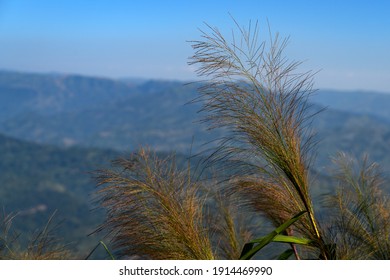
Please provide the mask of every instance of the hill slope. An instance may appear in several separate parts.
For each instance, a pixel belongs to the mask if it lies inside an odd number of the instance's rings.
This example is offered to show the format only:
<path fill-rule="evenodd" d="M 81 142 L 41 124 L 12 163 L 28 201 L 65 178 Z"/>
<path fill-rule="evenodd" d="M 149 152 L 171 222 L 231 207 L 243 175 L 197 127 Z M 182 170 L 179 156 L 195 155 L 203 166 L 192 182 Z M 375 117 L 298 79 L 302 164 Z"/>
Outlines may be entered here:
<path fill-rule="evenodd" d="M 101 212 L 91 212 L 91 195 L 95 185 L 89 172 L 108 165 L 110 160 L 136 149 L 141 145 L 149 145 L 160 152 L 174 150 L 184 154 L 196 153 L 204 149 L 203 144 L 221 136 L 222 132 L 208 132 L 204 124 L 195 122 L 201 118 L 199 103 L 184 105 L 197 97 L 196 85 L 184 85 L 180 82 L 158 81 L 133 82 L 67 75 L 45 75 L 5 72 L 0 73 L 0 204 L 8 212 L 20 212 L 14 224 L 21 232 L 31 232 L 38 227 L 44 225 L 51 214 L 58 208 L 57 220 L 64 220 L 61 234 L 67 242 L 73 242 L 80 253 L 84 254 L 96 244 L 99 237 L 86 237 L 102 219 Z M 319 141 L 316 165 L 320 181 L 313 190 L 315 195 L 323 193 L 322 185 L 326 185 L 330 157 L 340 150 L 359 156 L 365 153 L 369 154 L 370 158 L 381 163 L 385 174 L 390 174 L 390 117 L 388 109 L 390 105 L 390 95 L 370 93 L 352 93 L 320 91 L 312 97 L 314 111 L 325 105 L 329 108 L 316 116 L 313 125 Z"/>
<path fill-rule="evenodd" d="M 204 125 L 196 122 L 202 117 L 197 112 L 200 108 L 200 103 L 186 104 L 197 97 L 196 84 L 186 85 L 180 82 L 166 81 L 127 82 L 97 78 L 66 75 L 46 75 L 0 72 L 0 105 L 7 108 L 0 118 L 0 132 L 17 138 L 44 144 L 53 144 L 59 146 L 73 146 L 96 147 L 128 151 L 136 149 L 141 145 L 148 145 L 160 151 L 175 150 L 182 153 L 187 153 L 192 149 L 193 154 L 203 149 L 202 144 L 220 136 L 221 132 L 208 132 Z M 314 128 L 317 132 L 320 140 L 318 161 L 320 166 L 324 166 L 329 160 L 329 156 L 340 150 L 348 151 L 358 156 L 364 153 L 370 154 L 373 159 L 385 165 L 386 170 L 390 170 L 389 142 L 390 126 L 389 108 L 390 104 L 390 95 L 367 92 L 342 92 L 325 90 L 318 92 L 311 97 L 311 101 L 329 108 L 315 117 Z"/>
<path fill-rule="evenodd" d="M 93 149 L 88 150 L 77 148 L 65 149 L 28 143 L 0 135 L 0 205 L 6 213 L 19 213 L 14 220 L 14 229 L 21 233 L 22 242 L 38 228 L 43 227 L 51 214 L 58 210 L 56 215 L 55 222 L 62 222 L 60 229 L 60 236 L 68 243 L 84 254 L 92 246 L 97 243 L 97 237 L 87 238 L 87 235 L 91 233 L 102 220 L 101 213 L 97 212 L 91 212 L 92 206 L 92 199 L 91 194 L 94 190 L 95 184 L 89 172 L 107 165 L 111 159 L 117 156 L 115 152 Z"/>

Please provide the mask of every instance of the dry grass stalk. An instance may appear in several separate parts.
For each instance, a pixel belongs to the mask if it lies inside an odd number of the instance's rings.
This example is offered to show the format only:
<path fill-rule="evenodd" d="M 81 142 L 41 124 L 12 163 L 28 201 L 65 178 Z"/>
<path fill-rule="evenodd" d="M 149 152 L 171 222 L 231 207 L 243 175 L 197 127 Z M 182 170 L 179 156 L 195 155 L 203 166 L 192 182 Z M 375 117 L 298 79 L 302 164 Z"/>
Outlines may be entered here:
<path fill-rule="evenodd" d="M 209 186 L 191 179 L 190 167 L 184 172 L 176 170 L 174 159 L 161 160 L 142 149 L 129 160 L 117 160 L 116 165 L 120 170 L 99 171 L 101 205 L 107 209 L 107 219 L 100 229 L 107 229 L 113 236 L 113 243 L 121 255 L 130 256 L 135 254 L 142 258 L 165 259 L 195 259 L 238 258 L 243 244 L 251 238 L 248 224 L 238 225 L 237 207 L 247 206 L 263 214 L 277 227 L 303 211 L 308 215 L 302 216 L 282 233 L 296 237 L 294 242 L 299 239 L 312 241 L 298 243 L 311 247 L 297 250 L 296 246 L 291 245 L 296 258 L 389 258 L 389 200 L 380 194 L 378 177 L 373 165 L 365 164 L 357 174 L 353 174 L 351 165 L 344 160 L 339 162 L 340 170 L 338 177 L 342 190 L 328 202 L 334 212 L 334 224 L 329 231 L 319 225 L 314 213 L 310 192 L 309 174 L 313 142 L 312 134 L 308 126 L 312 116 L 307 113 L 308 105 L 307 100 L 312 91 L 312 72 L 297 73 L 298 62 L 290 62 L 282 55 L 288 40 L 280 40 L 278 36 L 270 37 L 269 43 L 258 41 L 258 23 L 248 29 L 238 27 L 241 40 L 237 41 L 234 32 L 231 43 L 215 28 L 210 27 L 210 35 L 204 32 L 202 40 L 193 42 L 195 54 L 189 63 L 199 65 L 198 74 L 208 79 L 200 89 L 201 95 L 197 101 L 203 102 L 203 111 L 207 113 L 204 119 L 209 125 L 210 129 L 221 128 L 228 133 L 209 157 L 207 164 L 218 163 L 224 173 L 228 175 L 228 187 L 211 192 L 203 192 Z M 204 197 L 205 193 L 213 197 Z"/>
<path fill-rule="evenodd" d="M 183 171 L 178 171 L 175 165 L 175 159 L 171 157 L 162 161 L 148 151 L 142 149 L 137 153 L 132 155 L 130 160 L 121 159 L 114 163 L 119 169 L 118 171 L 108 170 L 99 171 L 98 181 L 101 188 L 98 192 L 101 198 L 101 205 L 107 209 L 107 219 L 99 230 L 107 230 L 113 236 L 113 244 L 120 256 L 137 256 L 142 258 L 159 259 L 215 259 L 208 231 L 205 227 L 203 214 L 204 200 L 200 194 L 201 185 L 193 181 L 189 170 Z"/>
<path fill-rule="evenodd" d="M 265 214 L 278 226 L 286 217 L 290 217 L 303 210 L 308 212 L 307 217 L 297 222 L 300 232 L 317 243 L 319 248 L 323 242 L 315 216 L 309 191 L 309 171 L 310 160 L 308 153 L 313 143 L 311 133 L 307 126 L 310 117 L 307 113 L 308 104 L 307 99 L 312 92 L 312 72 L 297 73 L 298 62 L 289 62 L 282 54 L 288 40 L 280 40 L 278 36 L 270 37 L 270 43 L 258 41 L 258 27 L 256 22 L 254 28 L 250 25 L 248 29 L 238 27 L 241 40 L 236 42 L 234 33 L 231 43 L 215 28 L 210 27 L 210 34 L 203 32 L 203 40 L 192 42 L 195 53 L 189 64 L 198 64 L 198 74 L 207 77 L 208 81 L 200 88 L 201 95 L 199 101 L 203 102 L 203 110 L 208 114 L 204 120 L 210 124 L 210 128 L 225 128 L 230 134 L 221 140 L 220 147 L 210 156 L 210 163 L 222 162 L 233 167 L 237 176 L 233 190 L 246 193 L 250 204 Z"/>
<path fill-rule="evenodd" d="M 341 152 L 335 160 L 337 168 L 335 175 L 338 183 L 337 195 L 329 196 L 327 200 L 327 206 L 331 208 L 332 220 L 332 227 L 330 231 L 333 241 L 336 245 L 337 259 L 390 259 L 390 201 L 388 196 L 381 191 L 381 185 L 384 183 L 379 171 L 378 166 L 374 163 L 369 163 L 366 156 L 359 167 L 355 160 Z"/>
<path fill-rule="evenodd" d="M 72 254 L 65 245 L 62 245 L 61 241 L 55 237 L 54 232 L 58 226 L 53 226 L 53 219 L 56 213 L 54 212 L 43 229 L 37 231 L 33 234 L 25 249 L 18 242 L 19 235 L 12 231 L 12 222 L 16 215 L 9 214 L 4 216 L 2 224 L 3 231 L 0 240 L 0 259 L 29 260 L 64 260 L 72 258 Z"/>
<path fill-rule="evenodd" d="M 218 191 L 210 195 L 212 198 L 210 203 L 214 206 L 212 212 L 208 215 L 211 219 L 208 224 L 213 235 L 213 240 L 215 240 L 215 250 L 219 259 L 236 260 L 240 257 L 244 244 L 254 238 L 253 233 L 258 225 L 250 223 L 253 222 L 249 219 L 247 213 L 243 213 L 238 207 L 237 201 L 237 197 L 224 194 Z M 214 189 L 216 184 L 213 184 Z"/>

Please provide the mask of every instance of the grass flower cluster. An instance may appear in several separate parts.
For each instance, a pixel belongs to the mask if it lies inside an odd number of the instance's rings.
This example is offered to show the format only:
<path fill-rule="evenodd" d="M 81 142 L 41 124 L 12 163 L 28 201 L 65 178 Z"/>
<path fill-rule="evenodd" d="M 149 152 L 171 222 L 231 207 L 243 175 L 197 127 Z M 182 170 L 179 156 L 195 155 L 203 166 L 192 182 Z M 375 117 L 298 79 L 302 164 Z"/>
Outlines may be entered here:
<path fill-rule="evenodd" d="M 216 28 L 207 26 L 209 32 L 202 32 L 202 39 L 191 42 L 194 52 L 188 64 L 197 66 L 197 73 L 204 78 L 199 89 L 199 96 L 195 102 L 201 102 L 204 119 L 211 129 L 222 129 L 224 136 L 207 156 L 206 167 L 213 167 L 217 171 L 213 183 L 204 185 L 204 180 L 192 180 L 189 175 L 191 168 L 179 173 L 171 163 L 152 158 L 143 149 L 131 161 L 119 161 L 122 172 L 102 171 L 98 180 L 103 187 L 100 191 L 102 204 L 108 211 L 106 223 L 101 226 L 112 234 L 114 248 L 129 256 L 135 255 L 145 258 L 170 259 L 250 259 L 270 243 L 287 243 L 290 247 L 277 257 L 284 260 L 293 256 L 297 259 L 389 259 L 389 201 L 387 196 L 380 191 L 381 182 L 377 166 L 364 160 L 361 168 L 346 155 L 341 154 L 335 162 L 337 172 L 333 174 L 338 188 L 337 193 L 328 195 L 324 200 L 329 214 L 321 219 L 316 215 L 310 190 L 313 180 L 310 176 L 311 166 L 315 153 L 315 140 L 310 124 L 315 114 L 309 113 L 308 97 L 313 93 L 313 72 L 299 73 L 300 62 L 289 61 L 283 54 L 288 40 L 269 34 L 269 40 L 260 41 L 258 23 L 242 29 L 236 22 L 238 34 L 233 32 L 230 41 Z M 264 217 L 275 227 L 269 234 L 253 239 L 254 232 L 248 220 L 236 218 L 250 213 Z M 209 208 L 210 201 L 219 207 Z M 217 219 L 210 218 L 210 208 L 212 213 Z"/>

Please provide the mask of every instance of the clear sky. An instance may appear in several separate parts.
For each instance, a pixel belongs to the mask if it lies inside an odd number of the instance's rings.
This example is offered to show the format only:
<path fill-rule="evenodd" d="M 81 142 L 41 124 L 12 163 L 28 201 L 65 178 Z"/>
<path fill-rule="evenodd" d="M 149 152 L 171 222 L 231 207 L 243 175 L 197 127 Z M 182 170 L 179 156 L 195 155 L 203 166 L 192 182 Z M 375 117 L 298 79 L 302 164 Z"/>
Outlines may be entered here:
<path fill-rule="evenodd" d="M 390 1 L 366 0 L 289 1 L 267 0 L 248 1 L 244 0 L 221 1 L 203 0 L 186 1 L 112 0 L 0 0 L 0 69 L 35 72 L 50 72 L 73 73 L 111 77 L 132 77 L 187 80 L 195 78 L 195 74 L 187 64 L 188 58 L 193 53 L 188 41 L 198 39 L 200 35 L 198 28 L 205 29 L 204 22 L 217 27 L 223 32 L 230 32 L 234 25 L 230 17 L 229 12 L 241 25 L 245 25 L 250 21 L 259 20 L 263 33 L 267 37 L 267 19 L 273 31 L 278 32 L 283 36 L 290 36 L 290 44 L 286 53 L 289 58 L 296 60 L 304 60 L 303 70 L 320 70 L 316 77 L 316 88 L 353 89 L 364 89 L 390 92 Z"/>

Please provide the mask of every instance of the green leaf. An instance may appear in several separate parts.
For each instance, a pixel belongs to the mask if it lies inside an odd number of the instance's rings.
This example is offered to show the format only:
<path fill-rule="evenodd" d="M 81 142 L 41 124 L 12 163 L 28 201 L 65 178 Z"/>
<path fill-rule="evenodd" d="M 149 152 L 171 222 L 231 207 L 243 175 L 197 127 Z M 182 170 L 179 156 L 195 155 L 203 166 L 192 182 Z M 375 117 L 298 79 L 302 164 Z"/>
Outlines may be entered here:
<path fill-rule="evenodd" d="M 90 257 L 95 251 L 99 246 L 103 246 L 107 253 L 108 253 L 112 260 L 115 260 L 115 258 L 112 253 L 111 253 L 106 245 L 103 241 L 99 241 L 99 242 L 88 255 L 85 259 L 86 260 L 90 258 Z"/>
<path fill-rule="evenodd" d="M 298 237 L 292 236 L 282 235 L 278 235 L 274 237 L 273 242 L 286 243 L 292 243 L 302 245 L 308 245 L 313 242 L 312 241 L 312 240 L 305 238 Z"/>
<path fill-rule="evenodd" d="M 252 250 L 253 246 L 254 243 L 249 242 L 245 244 L 241 253 L 240 258 L 241 259 L 243 259 L 241 258 Z"/>
<path fill-rule="evenodd" d="M 103 241 L 98 242 L 102 245 L 113 261 L 114 259 L 115 261 L 115 258 L 106 245 Z"/>
<path fill-rule="evenodd" d="M 247 249 L 242 251 L 240 258 L 240 260 L 248 260 L 252 258 L 255 254 L 263 248 L 270 243 L 274 241 L 274 238 L 284 231 L 291 225 L 304 215 L 307 211 L 302 211 L 296 215 L 292 218 L 284 223 L 269 234 L 262 238 L 256 239 L 249 242 L 253 247 L 253 244 L 258 243 L 257 245 L 250 249 L 249 250 L 249 245 L 245 244 L 244 249 L 246 248 Z"/>
<path fill-rule="evenodd" d="M 280 255 L 278 256 L 277 260 L 285 260 L 289 259 L 290 256 L 294 254 L 294 250 L 292 249 L 288 249 Z"/>

